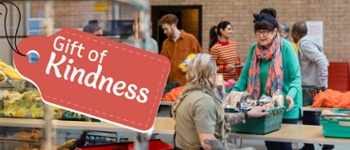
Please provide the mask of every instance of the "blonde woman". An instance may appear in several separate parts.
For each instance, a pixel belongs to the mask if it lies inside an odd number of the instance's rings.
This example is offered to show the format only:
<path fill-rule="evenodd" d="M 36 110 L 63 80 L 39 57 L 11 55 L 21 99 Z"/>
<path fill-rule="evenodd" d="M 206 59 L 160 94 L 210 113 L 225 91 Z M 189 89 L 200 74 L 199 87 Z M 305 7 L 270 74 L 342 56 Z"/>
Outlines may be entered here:
<path fill-rule="evenodd" d="M 210 54 L 200 53 L 195 56 L 190 62 L 188 66 L 186 75 L 187 81 L 185 88 L 173 105 L 173 115 L 176 122 L 174 140 L 175 150 L 190 150 L 207 149 L 224 150 L 226 149 L 225 142 L 225 134 L 229 132 L 228 124 L 231 125 L 238 123 L 249 117 L 258 117 L 266 115 L 262 107 L 255 107 L 247 112 L 225 114 L 222 107 L 222 103 L 215 93 L 217 68 L 215 61 Z"/>

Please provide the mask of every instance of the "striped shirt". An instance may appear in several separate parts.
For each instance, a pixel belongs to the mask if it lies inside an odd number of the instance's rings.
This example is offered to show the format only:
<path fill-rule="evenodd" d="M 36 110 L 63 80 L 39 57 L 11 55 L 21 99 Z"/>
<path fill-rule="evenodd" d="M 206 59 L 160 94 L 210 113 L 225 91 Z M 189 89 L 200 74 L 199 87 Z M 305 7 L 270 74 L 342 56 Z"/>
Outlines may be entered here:
<path fill-rule="evenodd" d="M 225 42 L 218 41 L 210 50 L 209 53 L 212 55 L 216 62 L 217 66 L 217 71 L 218 73 L 222 73 L 223 75 L 224 80 L 227 80 L 232 79 L 237 80 L 238 78 L 238 73 L 237 75 L 235 68 L 233 71 L 229 72 L 225 69 L 227 65 L 240 65 L 240 61 L 237 50 L 237 44 L 234 42 L 229 41 Z"/>

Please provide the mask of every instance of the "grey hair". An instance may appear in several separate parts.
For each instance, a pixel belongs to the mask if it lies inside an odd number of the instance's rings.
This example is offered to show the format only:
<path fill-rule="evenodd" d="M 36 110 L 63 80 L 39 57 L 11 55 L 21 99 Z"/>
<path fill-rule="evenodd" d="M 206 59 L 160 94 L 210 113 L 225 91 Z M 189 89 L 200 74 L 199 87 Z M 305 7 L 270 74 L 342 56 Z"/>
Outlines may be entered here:
<path fill-rule="evenodd" d="M 187 67 L 186 72 L 186 74 L 187 82 L 193 84 L 193 85 L 197 85 L 210 89 L 214 89 L 216 86 L 215 79 L 211 79 L 214 72 L 216 75 L 217 69 L 216 63 L 215 61 L 211 55 L 206 53 L 200 53 L 193 57 L 192 59 Z"/>
<path fill-rule="evenodd" d="M 285 38 L 288 39 L 289 35 L 289 32 L 290 30 L 288 25 L 284 23 L 280 23 L 279 26 L 279 30 L 283 31 L 288 34 L 287 35 Z"/>
<path fill-rule="evenodd" d="M 284 23 L 280 23 L 279 25 L 279 29 L 285 32 L 289 33 L 290 30 L 288 25 Z"/>

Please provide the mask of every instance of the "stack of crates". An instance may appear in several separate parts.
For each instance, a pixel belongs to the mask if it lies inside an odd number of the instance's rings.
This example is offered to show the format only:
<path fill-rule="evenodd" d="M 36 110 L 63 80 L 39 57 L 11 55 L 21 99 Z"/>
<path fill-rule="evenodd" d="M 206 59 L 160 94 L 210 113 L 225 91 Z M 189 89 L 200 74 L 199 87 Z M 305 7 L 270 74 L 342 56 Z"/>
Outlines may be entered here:
<path fill-rule="evenodd" d="M 312 105 L 313 99 L 315 95 L 321 91 L 324 91 L 325 89 L 325 87 L 319 87 L 307 85 L 303 85 L 302 87 L 303 97 L 303 106 L 308 106 Z"/>

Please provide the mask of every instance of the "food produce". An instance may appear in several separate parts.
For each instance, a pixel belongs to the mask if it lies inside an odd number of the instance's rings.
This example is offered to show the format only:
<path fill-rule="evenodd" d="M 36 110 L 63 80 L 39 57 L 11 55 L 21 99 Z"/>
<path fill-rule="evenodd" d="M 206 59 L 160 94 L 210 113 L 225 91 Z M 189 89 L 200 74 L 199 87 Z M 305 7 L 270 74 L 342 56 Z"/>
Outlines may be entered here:
<path fill-rule="evenodd" d="M 1 114 L 6 117 L 26 117 L 39 118 L 43 118 L 44 115 L 43 102 L 39 101 L 32 101 L 19 100 L 7 105 L 5 105 L 4 109 L 0 111 L 0 115 Z"/>
<path fill-rule="evenodd" d="M 163 95 L 161 96 L 163 96 L 167 93 L 171 91 L 173 89 L 177 87 L 181 86 L 179 82 L 168 82 L 165 87 L 164 90 Z"/>
<path fill-rule="evenodd" d="M 336 114 L 334 112 L 328 109 L 323 109 L 321 112 L 321 114 Z"/>
<path fill-rule="evenodd" d="M 19 108 L 14 115 L 16 117 L 25 117 L 27 113 L 27 110 L 24 108 Z"/>
<path fill-rule="evenodd" d="M 18 79 L 23 80 L 23 77 L 20 75 L 19 74 L 13 67 L 7 64 L 2 60 L 0 60 L 0 74 L 2 74 L 2 73 L 6 75 L 8 77 L 12 79 Z"/>
<path fill-rule="evenodd" d="M 69 149 L 67 150 L 75 148 L 77 140 L 78 139 L 71 139 L 67 141 L 62 144 L 62 145 L 57 148 L 57 150 L 62 150 Z"/>
<path fill-rule="evenodd" d="M 22 94 L 16 91 L 10 91 L 4 90 L 3 92 L 2 90 L 3 98 L 3 108 L 0 112 L 0 116 L 11 117 L 26 117 L 39 118 L 43 118 L 44 114 L 44 104 L 41 100 L 41 97 L 39 91 L 28 91 Z"/>
<path fill-rule="evenodd" d="M 29 110 L 31 114 L 32 118 L 43 118 L 44 116 L 44 108 L 43 108 L 44 106 L 42 102 L 32 102 L 32 104 L 29 109 Z M 31 102 L 26 102 L 29 103 Z"/>
<path fill-rule="evenodd" d="M 279 90 L 277 90 L 272 97 L 271 101 L 274 103 L 276 103 L 276 106 L 284 106 L 284 98 L 282 94 Z"/>
<path fill-rule="evenodd" d="M 22 94 L 28 90 L 25 88 L 21 88 L 16 91 L 19 92 L 21 94 Z"/>
<path fill-rule="evenodd" d="M 23 131 L 16 133 L 13 135 L 13 138 L 25 140 L 40 140 L 41 138 L 41 131 L 37 129 L 33 129 L 31 132 Z"/>
<path fill-rule="evenodd" d="M 283 96 L 280 94 L 275 96 L 273 100 L 271 97 L 264 95 L 261 96 L 259 100 L 257 100 L 251 99 L 250 94 L 246 92 L 240 92 L 232 91 L 226 98 L 224 103 L 224 107 L 227 108 L 231 108 L 241 110 L 250 110 L 252 107 L 257 106 L 261 106 L 265 108 L 267 110 L 274 108 L 278 106 L 284 106 L 276 103 L 282 103 L 276 101 L 281 101 L 277 99 L 282 99 L 283 101 Z"/>
<path fill-rule="evenodd" d="M 44 144 L 42 144 L 40 150 L 48 150 L 46 149 Z M 51 146 L 53 147 L 52 150 L 57 150 L 57 146 Z"/>
<path fill-rule="evenodd" d="M 23 99 L 27 101 L 41 100 L 40 92 L 36 90 L 37 91 L 31 91 L 25 92 L 22 98 Z"/>
<path fill-rule="evenodd" d="M 20 94 L 19 92 L 13 91 L 4 90 L 2 91 L 3 99 L 4 101 L 9 100 L 13 100 L 13 101 L 17 100 L 21 100 L 24 94 Z"/>
<path fill-rule="evenodd" d="M 284 100 L 283 95 L 279 95 L 278 97 L 277 95 L 277 101 L 276 99 L 277 106 L 284 106 Z"/>
<path fill-rule="evenodd" d="M 185 87 L 186 86 L 180 86 L 175 88 L 174 88 L 169 92 L 164 95 L 162 99 L 162 101 L 175 101 L 181 93 L 182 91 Z"/>
<path fill-rule="evenodd" d="M 0 81 L 2 81 L 6 78 L 6 74 L 2 71 L 0 69 Z"/>
<path fill-rule="evenodd" d="M 321 91 L 314 97 L 312 106 L 316 108 L 350 108 L 350 91 L 344 93 L 342 92 L 330 89 L 328 89 L 324 91 Z"/>
<path fill-rule="evenodd" d="M 274 108 L 274 105 L 272 103 L 268 103 L 264 105 L 263 106 L 265 110 L 268 110 Z"/>
<path fill-rule="evenodd" d="M 27 143 L 23 143 L 22 147 L 19 147 L 14 150 L 30 150 L 29 144 Z"/>
<path fill-rule="evenodd" d="M 346 112 L 347 111 L 341 112 L 335 112 L 331 110 L 327 109 L 323 109 L 321 112 L 321 113 L 325 119 L 349 119 L 350 121 L 350 111 Z"/>
<path fill-rule="evenodd" d="M 194 53 L 190 53 L 192 54 L 188 55 L 186 59 L 178 66 L 179 68 L 182 72 L 186 72 L 186 70 L 187 66 L 193 57 L 197 55 Z"/>
<path fill-rule="evenodd" d="M 237 104 L 237 101 L 238 103 L 241 99 L 243 95 L 243 92 L 239 92 L 233 91 L 231 92 L 230 92 L 228 96 L 226 98 L 224 103 L 225 107 L 231 107 L 236 108 Z"/>
<path fill-rule="evenodd" d="M 24 118 L 22 117 L 31 118 L 36 118 L 40 119 L 44 117 L 44 104 L 42 100 L 41 99 L 40 92 L 36 90 L 34 91 L 27 91 L 21 94 L 19 92 L 15 91 L 10 91 L 4 90 L 3 92 L 2 90 L 3 98 L 3 109 L 0 108 L 0 116 L 7 117 L 17 117 Z M 53 107 L 52 112 L 54 118 L 58 118 L 61 119 L 67 112 L 66 110 L 58 108 L 59 107 Z"/>

